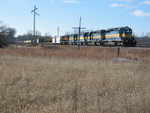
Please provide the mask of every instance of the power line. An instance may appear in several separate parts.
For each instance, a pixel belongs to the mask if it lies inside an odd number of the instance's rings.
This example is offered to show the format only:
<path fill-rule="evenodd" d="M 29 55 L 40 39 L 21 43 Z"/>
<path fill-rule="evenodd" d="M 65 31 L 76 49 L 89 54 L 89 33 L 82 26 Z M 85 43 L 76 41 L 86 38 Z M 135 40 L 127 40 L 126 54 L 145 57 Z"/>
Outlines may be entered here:
<path fill-rule="evenodd" d="M 79 30 L 78 37 L 78 49 L 80 49 L 80 35 L 81 29 L 86 29 L 85 27 L 83 28 L 81 26 L 81 16 L 79 22 L 79 27 L 71 27 L 74 29 L 78 29 Z"/>
<path fill-rule="evenodd" d="M 34 40 L 35 38 L 35 27 L 36 15 L 38 15 L 39 17 L 39 15 L 36 11 L 39 9 L 35 7 L 37 6 L 34 6 L 34 9 L 30 12 L 33 13 L 34 13 L 33 18 L 33 30 Z"/>

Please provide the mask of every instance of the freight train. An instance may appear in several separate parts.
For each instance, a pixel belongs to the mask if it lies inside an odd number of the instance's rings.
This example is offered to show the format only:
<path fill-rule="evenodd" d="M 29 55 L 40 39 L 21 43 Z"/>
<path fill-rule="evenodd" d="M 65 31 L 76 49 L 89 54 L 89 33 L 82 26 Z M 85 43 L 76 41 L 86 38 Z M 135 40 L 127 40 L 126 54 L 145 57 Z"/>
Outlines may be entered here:
<path fill-rule="evenodd" d="M 43 37 L 45 38 L 34 39 L 30 40 L 25 40 L 17 41 L 18 44 L 33 45 L 31 44 L 52 44 L 52 37 L 45 37 L 47 38 Z"/>
<path fill-rule="evenodd" d="M 70 45 L 68 44 L 75 45 L 79 44 L 84 45 L 88 45 L 92 44 L 97 45 L 106 46 L 110 45 L 117 46 L 134 47 L 136 46 L 136 41 L 133 35 L 132 34 L 132 29 L 127 26 L 124 27 L 110 28 L 106 30 L 99 30 L 88 32 L 80 33 L 80 37 L 79 34 L 73 34 L 61 36 L 60 41 L 61 44 L 65 44 Z"/>

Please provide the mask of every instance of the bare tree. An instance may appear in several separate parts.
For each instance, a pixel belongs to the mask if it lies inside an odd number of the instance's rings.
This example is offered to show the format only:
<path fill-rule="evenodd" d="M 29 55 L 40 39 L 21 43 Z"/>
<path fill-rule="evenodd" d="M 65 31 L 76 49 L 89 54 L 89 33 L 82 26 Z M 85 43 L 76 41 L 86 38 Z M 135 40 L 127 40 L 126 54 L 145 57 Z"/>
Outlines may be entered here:
<path fill-rule="evenodd" d="M 2 22 L 0 22 L 0 47 L 2 47 L 6 46 L 11 43 L 14 43 L 15 39 L 14 36 L 16 32 L 17 31 L 13 28 L 7 27 L 7 26 L 2 24 Z"/>

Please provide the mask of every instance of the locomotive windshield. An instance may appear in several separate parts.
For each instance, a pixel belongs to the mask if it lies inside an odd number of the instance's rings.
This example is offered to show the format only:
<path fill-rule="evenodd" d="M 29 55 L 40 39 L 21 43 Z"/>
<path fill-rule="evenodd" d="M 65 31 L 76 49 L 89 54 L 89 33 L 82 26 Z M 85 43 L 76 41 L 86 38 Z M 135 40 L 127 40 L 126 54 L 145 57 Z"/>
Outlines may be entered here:
<path fill-rule="evenodd" d="M 131 29 L 127 29 L 129 30 L 126 30 L 127 35 L 128 34 L 132 34 L 132 30 Z"/>
<path fill-rule="evenodd" d="M 128 34 L 132 34 L 132 29 L 128 27 L 125 28 L 125 33 Z"/>

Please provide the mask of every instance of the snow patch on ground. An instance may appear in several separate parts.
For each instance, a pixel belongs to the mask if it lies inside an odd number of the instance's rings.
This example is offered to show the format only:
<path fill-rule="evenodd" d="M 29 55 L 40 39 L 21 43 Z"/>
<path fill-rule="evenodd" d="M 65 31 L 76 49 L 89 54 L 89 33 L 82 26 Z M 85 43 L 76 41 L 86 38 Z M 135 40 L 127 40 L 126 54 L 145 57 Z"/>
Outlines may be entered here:
<path fill-rule="evenodd" d="M 118 61 L 131 62 L 138 62 L 138 59 L 134 59 L 122 58 L 115 58 L 111 59 L 114 61 Z"/>

